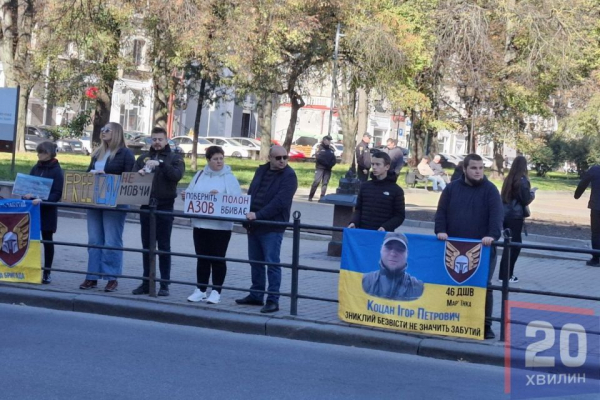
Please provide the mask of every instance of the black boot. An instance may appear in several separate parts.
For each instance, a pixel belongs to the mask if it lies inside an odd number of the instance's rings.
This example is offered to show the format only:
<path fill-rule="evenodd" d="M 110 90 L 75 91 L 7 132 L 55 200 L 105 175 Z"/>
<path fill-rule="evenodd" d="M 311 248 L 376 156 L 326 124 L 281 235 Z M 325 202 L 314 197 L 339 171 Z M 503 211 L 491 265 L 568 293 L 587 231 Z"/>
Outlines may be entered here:
<path fill-rule="evenodd" d="M 149 294 L 149 285 L 145 283 L 142 283 L 142 284 L 132 291 L 132 294 L 137 295 Z"/>

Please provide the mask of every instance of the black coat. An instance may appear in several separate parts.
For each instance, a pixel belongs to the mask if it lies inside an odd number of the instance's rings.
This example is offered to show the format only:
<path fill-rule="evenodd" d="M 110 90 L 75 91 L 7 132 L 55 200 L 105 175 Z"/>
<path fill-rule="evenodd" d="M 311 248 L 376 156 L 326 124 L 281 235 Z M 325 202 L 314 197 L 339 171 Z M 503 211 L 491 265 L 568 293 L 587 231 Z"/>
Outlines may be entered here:
<path fill-rule="evenodd" d="M 259 210 L 255 211 L 257 220 L 264 220 L 284 222 L 289 222 L 293 198 L 298 186 L 297 176 L 294 170 L 288 165 L 284 169 L 277 171 L 270 185 L 266 188 L 265 203 Z M 253 178 L 249 188 L 247 194 L 254 197 L 260 190 L 261 182 L 266 173 L 270 168 L 270 164 L 266 163 L 258 167 Z M 250 226 L 252 224 L 244 223 L 248 230 L 256 234 L 274 232 L 285 232 L 285 227 L 258 225 Z M 250 202 L 254 201 L 253 197 Z"/>
<path fill-rule="evenodd" d="M 400 147 L 397 146 L 391 149 L 386 147 L 383 151 L 389 154 L 391 160 L 390 171 L 393 171 L 398 177 L 400 174 L 400 172 L 404 164 L 404 153 Z"/>
<path fill-rule="evenodd" d="M 574 195 L 575 199 L 579 199 L 591 182 L 591 194 L 590 199 L 588 203 L 588 208 L 592 210 L 600 210 L 600 165 L 594 165 L 584 174 L 582 178 L 577 187 Z"/>
<path fill-rule="evenodd" d="M 327 146 L 322 143 L 320 143 L 317 147 L 315 155 L 316 159 L 316 169 L 331 170 L 335 165 L 337 160 L 335 154 L 334 150 L 331 145 Z"/>
<path fill-rule="evenodd" d="M 512 193 L 510 202 L 504 202 L 504 219 L 523 219 L 528 216 L 525 208 L 535 199 L 535 194 L 531 190 L 531 186 L 529 180 L 523 176 L 520 181 L 519 187 L 516 193 Z"/>
<path fill-rule="evenodd" d="M 117 152 L 113 158 L 109 158 L 105 166 L 104 171 L 107 174 L 120 175 L 124 172 L 131 172 L 134 164 L 135 160 L 134 156 L 130 149 L 123 147 L 119 148 Z M 97 159 L 93 156 L 87 170 L 89 172 L 94 169 L 94 165 Z"/>
<path fill-rule="evenodd" d="M 355 224 L 357 228 L 375 230 L 382 226 L 387 231 L 393 231 L 402 224 L 405 218 L 405 202 L 404 193 L 401 187 L 396 184 L 396 175 L 392 173 L 388 173 L 387 177 L 381 180 L 373 177 L 368 181 L 361 184 L 358 196 L 356 208 L 351 221 Z"/>
<path fill-rule="evenodd" d="M 30 170 L 30 175 L 51 179 L 53 180 L 51 190 L 47 202 L 58 202 L 61 200 L 63 191 L 64 177 L 63 171 L 57 159 L 53 159 L 43 162 L 39 162 Z M 55 232 L 57 228 L 57 207 L 41 204 L 41 230 Z"/>
<path fill-rule="evenodd" d="M 435 233 L 446 233 L 451 237 L 461 238 L 480 239 L 484 237 L 491 237 L 498 241 L 501 235 L 504 212 L 501 198 L 497 187 L 484 177 L 484 182 L 479 186 L 472 186 L 466 183 L 464 179 L 453 181 L 446 186 L 439 200 L 437 211 L 435 217 Z"/>
<path fill-rule="evenodd" d="M 369 148 L 367 142 L 361 141 L 357 146 L 355 150 L 355 161 L 358 167 L 357 171 L 358 170 L 369 170 L 371 166 L 371 157 Z"/>
<path fill-rule="evenodd" d="M 180 154 L 173 152 L 168 144 L 158 153 L 153 147 L 147 152 L 141 154 L 136 161 L 131 171 L 136 172 L 143 169 L 147 160 L 162 160 L 160 166 L 154 169 L 154 176 L 153 180 L 151 198 L 156 200 L 158 206 L 169 206 L 173 204 L 174 200 L 177 196 L 177 184 L 182 178 L 185 171 L 185 165 Z"/>

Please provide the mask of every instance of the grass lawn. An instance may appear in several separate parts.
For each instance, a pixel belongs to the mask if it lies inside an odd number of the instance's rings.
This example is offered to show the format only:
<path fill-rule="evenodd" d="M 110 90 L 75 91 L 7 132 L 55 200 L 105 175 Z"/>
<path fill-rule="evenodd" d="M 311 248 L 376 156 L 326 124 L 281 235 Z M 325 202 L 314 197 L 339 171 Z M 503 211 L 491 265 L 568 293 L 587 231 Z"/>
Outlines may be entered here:
<path fill-rule="evenodd" d="M 541 178 L 536 176 L 534 171 L 530 176 L 532 187 L 536 187 L 540 190 L 563 191 L 574 191 L 579 179 L 576 174 L 566 174 L 558 172 L 552 172 Z M 227 157 L 226 161 L 231 167 L 233 172 L 243 187 L 248 187 L 256 169 L 262 162 L 250 160 L 243 160 Z M 63 169 L 68 170 L 85 171 L 90 161 L 90 156 L 59 153 L 57 157 Z M 298 177 L 300 187 L 310 187 L 314 174 L 314 162 L 290 162 Z M 17 153 L 15 163 L 15 172 L 28 174 L 32 167 L 37 161 L 37 154 L 32 152 Z M 7 153 L 0 153 L 0 180 L 12 180 L 15 178 L 10 176 L 11 154 Z M 337 187 L 339 180 L 348 170 L 348 166 L 339 164 L 334 167 L 330 183 L 331 188 Z M 195 174 L 190 168 L 190 159 L 186 157 L 186 173 L 179 185 L 187 185 Z M 203 157 L 198 162 L 198 169 L 203 168 L 206 163 Z M 502 185 L 502 180 L 492 180 L 500 189 Z M 403 182 L 404 176 L 399 180 L 400 186 L 404 186 Z M 453 171 L 445 171 L 451 175 Z M 403 169 L 402 176 L 407 171 Z"/>
<path fill-rule="evenodd" d="M 241 185 L 247 188 L 251 181 L 256 169 L 262 163 L 258 161 L 248 160 L 242 160 L 234 158 L 227 158 L 226 163 L 230 165 L 234 174 L 238 179 Z M 60 153 L 56 156 L 64 170 L 85 171 L 90 163 L 90 156 L 62 153 Z M 312 182 L 314 174 L 314 162 L 291 162 L 290 164 L 295 170 L 301 187 L 309 187 Z M 37 161 L 37 154 L 33 152 L 17 153 L 15 160 L 15 173 L 23 173 L 28 174 L 33 166 Z M 7 153 L 0 153 L 0 180 L 15 180 L 10 176 L 11 154 Z M 340 165 L 336 165 L 333 171 L 330 186 L 336 187 L 339 180 L 347 171 L 347 166 Z M 190 158 L 185 158 L 186 168 L 186 172 L 179 186 L 188 184 L 196 173 L 190 170 Z M 204 168 L 206 162 L 205 158 L 198 158 L 198 169 Z"/>

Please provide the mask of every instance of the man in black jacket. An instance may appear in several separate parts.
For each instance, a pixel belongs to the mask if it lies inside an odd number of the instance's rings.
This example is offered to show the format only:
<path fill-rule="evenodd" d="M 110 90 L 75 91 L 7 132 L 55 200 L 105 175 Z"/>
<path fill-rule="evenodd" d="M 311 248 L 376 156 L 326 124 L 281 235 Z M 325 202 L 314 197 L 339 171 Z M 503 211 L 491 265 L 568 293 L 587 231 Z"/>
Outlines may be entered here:
<path fill-rule="evenodd" d="M 259 166 L 248 189 L 248 193 L 251 197 L 250 212 L 245 215 L 248 222 L 244 224 L 248 232 L 248 251 L 249 259 L 256 262 L 251 262 L 251 275 L 252 285 L 248 296 L 236 300 L 236 304 L 263 306 L 260 313 L 272 313 L 279 310 L 279 295 L 281 280 L 281 267 L 276 265 L 265 266 L 264 262 L 273 263 L 279 263 L 281 246 L 285 227 L 255 224 L 251 221 L 260 220 L 283 222 L 289 222 L 292 203 L 298 185 L 296 173 L 288 164 L 288 152 L 281 146 L 276 145 L 271 147 L 269 154 L 269 163 Z M 265 289 L 268 280 L 268 293 L 265 305 L 263 302 Z"/>
<path fill-rule="evenodd" d="M 372 157 L 372 180 L 361 184 L 354 213 L 348 228 L 355 228 L 384 231 L 393 231 L 402 224 L 405 218 L 405 203 L 404 192 L 396 183 L 396 177 L 394 173 L 389 172 L 391 160 L 388 154 L 381 152 L 377 152 Z"/>
<path fill-rule="evenodd" d="M 453 181 L 447 186 L 440 197 L 435 218 L 435 232 L 439 240 L 446 240 L 450 237 L 474 239 L 480 240 L 484 246 L 490 246 L 494 240 L 498 240 L 501 235 L 503 219 L 503 205 L 498 189 L 484 175 L 483 159 L 478 155 L 471 154 L 464 158 L 464 178 Z M 486 317 L 484 337 L 492 340 L 495 336 L 491 328 L 491 321 L 487 318 L 491 317 L 493 306 L 493 292 L 488 288 L 486 296 L 485 313 Z M 490 286 L 495 267 L 496 249 L 492 246 L 490 253 L 490 267 L 488 277 L 488 286 Z"/>
<path fill-rule="evenodd" d="M 591 195 L 588 203 L 588 207 L 590 210 L 591 234 L 591 241 L 592 249 L 596 250 L 600 250 L 600 165 L 594 165 L 584 174 L 577 187 L 574 196 L 575 199 L 579 199 L 591 182 Z M 600 256 L 593 255 L 591 259 L 586 262 L 587 266 L 600 267 Z"/>
<path fill-rule="evenodd" d="M 364 133 L 362 140 L 357 146 L 355 150 L 355 158 L 353 162 L 353 167 L 355 167 L 357 174 L 357 178 L 362 182 L 367 182 L 369 175 L 369 170 L 371 167 L 371 156 L 369 148 L 369 144 L 371 140 L 371 135 L 367 133 Z"/>
<path fill-rule="evenodd" d="M 321 198 L 326 196 L 327 186 L 331 176 L 331 171 L 336 163 L 336 158 L 334 150 L 331 144 L 332 137 L 328 135 L 323 137 L 322 142 L 318 146 L 315 153 L 316 163 L 315 176 L 309 194 L 308 200 L 312 201 L 318 186 L 321 182 Z"/>
<path fill-rule="evenodd" d="M 177 196 L 177 184 L 182 178 L 185 171 L 185 165 L 180 154 L 174 152 L 168 144 L 167 133 L 163 128 L 158 127 L 151 129 L 152 145 L 149 151 L 144 153 L 139 156 L 133 168 L 134 172 L 138 172 L 142 175 L 153 172 L 154 174 L 150 203 L 155 205 L 159 211 L 173 211 L 174 201 Z M 156 238 L 158 246 L 158 250 L 170 252 L 170 243 L 173 220 L 173 215 L 156 215 Z M 171 255 L 159 255 L 159 262 L 160 275 L 162 280 L 170 280 L 171 260 Z M 143 248 L 149 249 L 149 214 L 140 214 L 141 235 Z M 138 288 L 134 289 L 132 293 L 136 295 L 149 293 L 149 283 L 146 279 Z M 143 277 L 149 277 L 149 259 L 148 254 L 143 254 Z M 161 283 L 158 296 L 169 296 L 168 283 Z M 150 206 L 142 206 L 141 209 L 148 209 Z"/>
<path fill-rule="evenodd" d="M 386 149 L 383 150 L 389 155 L 391 160 L 391 164 L 390 171 L 394 173 L 398 178 L 402 168 L 404 164 L 404 154 L 401 148 L 397 146 L 397 139 L 388 138 L 387 142 Z"/>

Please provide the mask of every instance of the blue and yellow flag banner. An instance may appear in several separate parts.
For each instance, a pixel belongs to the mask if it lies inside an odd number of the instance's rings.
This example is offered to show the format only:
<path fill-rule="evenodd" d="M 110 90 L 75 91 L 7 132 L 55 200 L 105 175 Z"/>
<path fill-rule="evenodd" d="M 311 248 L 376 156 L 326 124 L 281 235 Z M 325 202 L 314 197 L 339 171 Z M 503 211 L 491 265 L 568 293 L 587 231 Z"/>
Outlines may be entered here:
<path fill-rule="evenodd" d="M 486 290 L 489 268 L 490 248 L 482 245 L 480 241 L 450 238 L 446 241 L 440 241 L 434 236 L 408 234 L 406 235 L 356 229 L 344 229 L 339 288 L 339 318 L 347 322 L 381 328 L 477 339 L 483 339 Z"/>
<path fill-rule="evenodd" d="M 15 282 L 41 283 L 40 220 L 40 205 L 32 205 L 32 201 L 16 200 L 0 200 L 0 281 Z"/>

